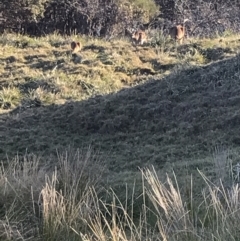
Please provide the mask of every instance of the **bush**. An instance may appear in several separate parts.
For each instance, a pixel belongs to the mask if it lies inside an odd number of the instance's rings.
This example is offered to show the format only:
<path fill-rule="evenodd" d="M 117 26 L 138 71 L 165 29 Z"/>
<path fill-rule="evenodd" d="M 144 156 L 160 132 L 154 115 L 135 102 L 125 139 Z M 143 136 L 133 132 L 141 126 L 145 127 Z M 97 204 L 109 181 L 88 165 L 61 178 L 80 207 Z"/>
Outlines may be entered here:
<path fill-rule="evenodd" d="M 114 1 L 104 0 L 92 0 L 72 1 L 64 0 L 60 1 L 54 0 L 31 0 L 30 2 L 26 0 L 21 0 L 16 3 L 16 1 L 11 0 L 0 3 L 0 10 L 3 14 L 3 20 L 0 24 L 0 29 L 3 31 L 7 29 L 16 32 L 25 33 L 35 35 L 49 34 L 58 31 L 59 33 L 66 34 L 78 33 L 90 35 L 112 37 L 118 35 L 124 34 L 126 28 L 133 24 L 134 21 L 146 23 L 158 13 L 158 8 L 154 1 L 155 0 L 118 0 Z"/>

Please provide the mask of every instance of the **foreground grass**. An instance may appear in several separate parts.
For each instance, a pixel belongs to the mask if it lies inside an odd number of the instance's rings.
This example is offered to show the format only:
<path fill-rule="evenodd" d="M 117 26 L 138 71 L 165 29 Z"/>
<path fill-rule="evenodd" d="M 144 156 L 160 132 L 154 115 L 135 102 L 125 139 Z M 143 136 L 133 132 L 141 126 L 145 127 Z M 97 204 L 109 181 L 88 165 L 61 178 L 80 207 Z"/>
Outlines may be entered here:
<path fill-rule="evenodd" d="M 178 179 L 173 173 L 163 175 L 152 168 L 146 168 L 140 169 L 142 192 L 136 197 L 133 190 L 128 197 L 128 187 L 126 187 L 125 201 L 121 201 L 113 191 L 104 189 L 104 185 L 101 180 L 106 171 L 102 162 L 94 158 L 93 152 L 90 148 L 86 154 L 79 151 L 59 153 L 59 158 L 54 167 L 42 162 L 34 155 L 25 156 L 24 160 L 20 160 L 17 156 L 5 169 L 2 165 L 0 176 L 0 240 L 86 240 L 104 241 L 109 240 L 137 240 L 191 241 L 228 240 L 239 240 L 239 199 L 238 172 L 234 171 L 234 166 L 222 156 L 222 160 L 216 163 L 215 178 L 209 179 L 199 170 L 197 175 L 191 177 L 185 187 L 179 186 Z M 197 176 L 201 178 L 202 188 L 198 192 L 198 196 L 194 196 L 194 192 Z M 137 219 L 135 213 L 135 202 L 140 203 L 140 211 Z M 106 200 L 107 195 L 110 201 Z"/>

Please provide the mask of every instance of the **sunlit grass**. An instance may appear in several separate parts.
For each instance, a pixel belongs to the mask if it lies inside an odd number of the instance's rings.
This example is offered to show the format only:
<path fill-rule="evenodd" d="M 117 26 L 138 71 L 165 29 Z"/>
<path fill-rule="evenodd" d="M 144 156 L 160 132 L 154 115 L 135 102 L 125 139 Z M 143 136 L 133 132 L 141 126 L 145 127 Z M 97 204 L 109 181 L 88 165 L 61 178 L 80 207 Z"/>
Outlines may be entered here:
<path fill-rule="evenodd" d="M 106 41 L 102 39 L 75 35 L 64 37 L 56 33 L 44 37 L 34 38 L 26 36 L 6 33 L 1 36 L 0 40 L 3 50 L 0 55 L 3 61 L 3 65 L 0 69 L 0 75 L 9 80 L 4 84 L 10 92 L 23 92 L 19 87 L 23 85 L 28 86 L 28 79 L 33 79 L 38 83 L 42 79 L 50 80 L 58 91 L 57 95 L 48 89 L 44 88 L 40 85 L 33 90 L 31 88 L 27 91 L 35 91 L 41 100 L 42 104 L 46 104 L 63 103 L 67 100 L 71 99 L 76 100 L 82 100 L 98 94 L 108 94 L 121 90 L 122 88 L 134 86 L 138 83 L 146 82 L 146 76 L 156 75 L 160 78 L 169 74 L 174 70 L 174 65 L 185 63 L 189 65 L 196 66 L 203 65 L 214 60 L 220 56 L 227 57 L 237 53 L 239 45 L 238 36 L 227 34 L 215 39 L 192 39 L 186 40 L 186 44 L 178 47 L 177 53 L 172 41 L 164 35 L 153 31 L 150 33 L 152 42 L 146 46 L 141 47 L 132 46 L 129 39 L 115 39 L 110 41 Z M 18 98 L 15 97 L 8 99 L 7 94 L 2 94 L 2 103 L 9 102 L 13 102 L 7 109 L 11 110 L 19 104 L 21 99 L 29 98 L 25 93 Z M 82 51 L 75 57 L 71 57 L 70 44 L 72 40 L 79 41 L 84 45 Z M 216 46 L 223 49 L 215 51 Z M 5 108 L 3 103 L 0 108 Z M 3 91 L 7 93 L 5 88 Z"/>
<path fill-rule="evenodd" d="M 20 104 L 20 103 L 22 97 L 21 93 L 19 89 L 15 87 L 3 87 L 1 91 L 0 89 L 0 105 L 1 109 L 6 109 L 13 108 Z"/>

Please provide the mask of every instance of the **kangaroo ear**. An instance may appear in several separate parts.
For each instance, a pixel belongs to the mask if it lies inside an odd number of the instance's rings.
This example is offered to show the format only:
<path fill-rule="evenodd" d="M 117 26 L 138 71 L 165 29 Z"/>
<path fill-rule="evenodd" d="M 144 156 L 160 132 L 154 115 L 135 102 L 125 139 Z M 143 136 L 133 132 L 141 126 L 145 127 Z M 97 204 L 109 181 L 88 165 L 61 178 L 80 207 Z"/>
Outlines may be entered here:
<path fill-rule="evenodd" d="M 71 47 L 73 50 L 76 46 L 76 43 L 75 42 L 71 42 Z"/>
<path fill-rule="evenodd" d="M 77 42 L 77 46 L 80 47 L 80 42 Z"/>

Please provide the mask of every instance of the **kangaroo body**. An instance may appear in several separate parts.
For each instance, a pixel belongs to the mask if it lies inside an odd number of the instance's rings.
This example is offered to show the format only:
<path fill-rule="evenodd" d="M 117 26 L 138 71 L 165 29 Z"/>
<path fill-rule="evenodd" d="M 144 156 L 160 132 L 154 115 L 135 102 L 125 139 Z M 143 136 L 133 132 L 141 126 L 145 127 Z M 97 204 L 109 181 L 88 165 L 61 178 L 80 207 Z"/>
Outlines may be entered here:
<path fill-rule="evenodd" d="M 142 45 L 147 42 L 148 38 L 146 33 L 144 31 L 140 30 L 136 31 L 132 33 L 132 40 L 135 44 L 140 45 Z"/>
<path fill-rule="evenodd" d="M 170 29 L 169 33 L 172 39 L 176 40 L 175 41 L 180 43 L 181 44 L 182 44 L 185 36 L 185 27 L 182 25 L 177 25 L 171 28 Z"/>
<path fill-rule="evenodd" d="M 176 25 L 172 27 L 169 29 L 169 33 L 172 39 L 176 40 L 175 41 L 180 43 L 181 44 L 182 44 L 185 37 L 186 32 L 185 25 L 184 27 L 185 22 L 189 21 L 189 19 L 185 19 L 183 22 L 183 24 Z"/>

